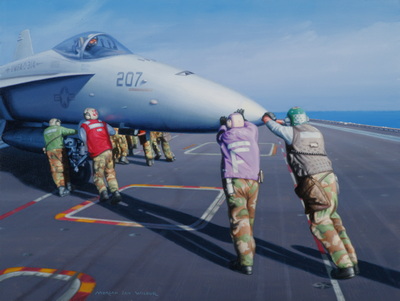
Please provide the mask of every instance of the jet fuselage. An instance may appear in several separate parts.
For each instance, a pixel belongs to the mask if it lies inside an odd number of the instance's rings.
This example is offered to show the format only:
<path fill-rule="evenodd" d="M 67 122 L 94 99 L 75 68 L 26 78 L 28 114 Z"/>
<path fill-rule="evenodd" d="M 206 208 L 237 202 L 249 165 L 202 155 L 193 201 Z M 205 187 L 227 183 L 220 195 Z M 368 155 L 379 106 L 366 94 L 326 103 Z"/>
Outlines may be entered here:
<path fill-rule="evenodd" d="M 245 118 L 258 124 L 265 109 L 250 99 L 232 90 L 189 72 L 147 59 L 131 53 L 108 35 L 96 33 L 81 34 L 85 39 L 78 45 L 77 36 L 60 44 L 51 50 L 22 59 L 0 67 L 1 117 L 8 120 L 43 123 L 52 118 L 59 118 L 63 123 L 78 124 L 83 118 L 82 112 L 87 107 L 97 108 L 100 118 L 115 127 L 149 130 L 184 132 L 212 132 L 218 129 L 220 116 L 227 115 L 240 108 L 245 109 Z M 88 41 L 97 37 L 97 45 L 87 51 Z M 97 54 L 92 50 L 99 48 Z M 102 38 L 106 41 L 101 45 Z"/>

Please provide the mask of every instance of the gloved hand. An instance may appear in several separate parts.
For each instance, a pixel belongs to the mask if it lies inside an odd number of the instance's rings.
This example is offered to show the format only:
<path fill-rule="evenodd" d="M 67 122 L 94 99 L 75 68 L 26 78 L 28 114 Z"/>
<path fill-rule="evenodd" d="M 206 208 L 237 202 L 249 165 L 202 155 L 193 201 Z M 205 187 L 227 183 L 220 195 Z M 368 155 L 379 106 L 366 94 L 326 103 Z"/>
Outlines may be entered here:
<path fill-rule="evenodd" d="M 274 113 L 270 112 L 266 112 L 266 114 L 265 112 L 262 118 L 263 122 L 265 122 L 264 119 L 264 117 L 267 117 L 273 120 L 274 121 L 278 120 L 277 119 Z"/>
<path fill-rule="evenodd" d="M 244 116 L 244 111 L 246 110 L 242 109 L 238 109 L 235 113 L 237 113 L 241 114 L 245 122 L 246 121 L 247 121 L 245 117 Z"/>
<path fill-rule="evenodd" d="M 225 116 L 221 116 L 220 119 L 220 125 L 226 125 L 227 121 L 227 117 Z"/>

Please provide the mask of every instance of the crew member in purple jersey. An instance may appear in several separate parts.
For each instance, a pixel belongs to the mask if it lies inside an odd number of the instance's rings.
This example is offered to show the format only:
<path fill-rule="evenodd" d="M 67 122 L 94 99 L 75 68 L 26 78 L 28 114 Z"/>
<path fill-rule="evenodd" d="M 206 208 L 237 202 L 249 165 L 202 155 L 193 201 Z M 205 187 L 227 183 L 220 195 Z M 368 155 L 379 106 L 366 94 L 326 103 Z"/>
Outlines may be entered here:
<path fill-rule="evenodd" d="M 243 114 L 245 110 L 238 110 L 227 118 L 223 116 L 220 119 L 221 126 L 217 135 L 217 141 L 220 146 L 222 155 L 221 168 L 221 173 L 224 190 L 228 206 L 228 212 L 230 224 L 230 232 L 237 255 L 236 259 L 230 262 L 230 268 L 244 274 L 248 275 L 252 274 L 253 261 L 255 253 L 255 241 L 253 235 L 253 228 L 259 189 L 259 184 L 261 181 L 260 160 L 260 156 L 258 144 L 258 128 L 250 122 L 246 121 Z"/>

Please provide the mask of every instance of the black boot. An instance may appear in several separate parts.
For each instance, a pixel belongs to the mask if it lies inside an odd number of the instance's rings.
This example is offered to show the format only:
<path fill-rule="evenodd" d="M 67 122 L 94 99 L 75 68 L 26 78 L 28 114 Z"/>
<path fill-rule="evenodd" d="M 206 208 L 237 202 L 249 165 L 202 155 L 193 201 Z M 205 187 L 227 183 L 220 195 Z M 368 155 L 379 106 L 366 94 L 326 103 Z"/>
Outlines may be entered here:
<path fill-rule="evenodd" d="M 60 186 L 59 188 L 58 186 L 59 192 L 59 196 L 62 197 L 66 196 L 70 194 L 70 191 L 66 188 L 64 186 Z"/>
<path fill-rule="evenodd" d="M 73 190 L 73 188 L 70 182 L 68 182 L 66 186 L 66 187 L 71 193 Z"/>
<path fill-rule="evenodd" d="M 99 201 L 101 202 L 105 202 L 109 200 L 109 196 L 107 190 L 104 190 L 100 192 L 100 196 Z"/>
<path fill-rule="evenodd" d="M 231 269 L 239 272 L 243 274 L 250 275 L 252 275 L 252 266 L 247 266 L 241 265 L 239 261 L 237 259 L 232 261 L 231 260 L 229 267 Z"/>
<path fill-rule="evenodd" d="M 146 163 L 148 166 L 152 166 L 154 164 L 154 160 L 152 159 L 146 159 Z"/>
<path fill-rule="evenodd" d="M 359 275 L 360 274 L 360 270 L 358 264 L 354 264 L 353 268 L 354 270 L 355 275 Z"/>
<path fill-rule="evenodd" d="M 166 161 L 169 162 L 174 162 L 176 159 L 174 155 L 172 158 L 167 158 Z"/>
<path fill-rule="evenodd" d="M 335 279 L 349 279 L 355 277 L 355 273 L 353 267 L 349 267 L 347 268 L 338 268 L 331 271 L 331 277 Z"/>
<path fill-rule="evenodd" d="M 111 201 L 111 204 L 114 205 L 118 204 L 122 199 L 122 197 L 119 191 L 118 190 L 112 193 Z"/>
<path fill-rule="evenodd" d="M 122 156 L 120 159 L 119 163 L 122 164 L 126 165 L 129 164 L 129 161 L 126 156 Z"/>

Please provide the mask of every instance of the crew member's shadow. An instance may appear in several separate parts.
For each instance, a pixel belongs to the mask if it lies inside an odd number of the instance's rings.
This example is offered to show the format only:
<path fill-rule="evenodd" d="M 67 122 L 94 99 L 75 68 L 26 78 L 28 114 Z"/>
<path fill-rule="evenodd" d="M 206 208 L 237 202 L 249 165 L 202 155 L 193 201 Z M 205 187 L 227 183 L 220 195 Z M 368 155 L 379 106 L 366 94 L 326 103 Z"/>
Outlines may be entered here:
<path fill-rule="evenodd" d="M 204 258 L 220 266 L 227 267 L 230 260 L 236 259 L 236 254 L 230 253 L 213 242 L 202 237 L 195 233 L 202 233 L 214 239 L 228 243 L 232 243 L 228 227 L 223 227 L 210 222 L 203 228 L 199 228 L 195 231 L 167 230 L 177 225 L 193 225 L 199 218 L 195 216 L 163 206 L 154 204 L 123 194 L 123 203 L 115 206 L 104 203 L 99 204 L 123 217 L 135 222 L 143 224 L 165 225 L 159 228 L 148 226 L 147 228 L 152 231 L 195 254 Z M 319 260 L 314 260 L 302 255 L 288 250 L 279 246 L 260 239 L 256 238 L 256 253 L 267 258 L 286 264 L 298 269 L 306 271 L 320 277 L 327 278 L 326 270 L 324 264 Z"/>
<path fill-rule="evenodd" d="M 116 206 L 110 205 L 106 203 L 100 203 L 98 204 L 118 214 L 123 217 L 135 222 L 142 224 L 148 224 L 155 225 L 154 227 L 148 226 L 147 228 L 180 246 L 218 265 L 227 267 L 227 259 L 234 257 L 234 255 L 215 244 L 195 234 L 195 231 L 168 230 L 169 227 L 173 227 L 178 224 L 183 225 L 191 225 L 197 221 L 197 217 L 166 207 L 149 203 L 122 193 L 123 197 L 123 202 Z M 215 238 L 225 241 L 230 240 L 228 229 L 210 223 L 207 227 L 211 226 Z M 176 223 L 172 223 L 171 220 L 176 221 Z"/>
<path fill-rule="evenodd" d="M 361 260 L 359 260 L 358 263 L 360 269 L 360 273 L 358 276 L 364 277 L 374 281 L 382 283 L 396 288 L 400 288 L 400 272 L 389 268 L 385 268 L 381 266 Z M 319 251 L 312 249 L 307 247 L 294 245 L 293 248 L 304 254 L 314 257 L 320 257 Z"/>

